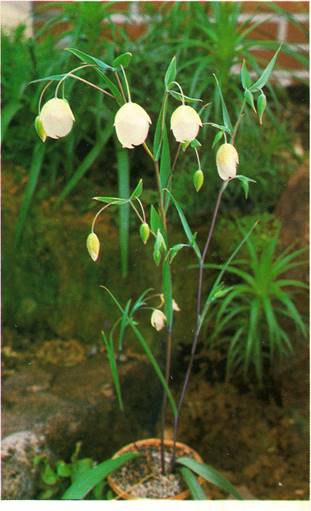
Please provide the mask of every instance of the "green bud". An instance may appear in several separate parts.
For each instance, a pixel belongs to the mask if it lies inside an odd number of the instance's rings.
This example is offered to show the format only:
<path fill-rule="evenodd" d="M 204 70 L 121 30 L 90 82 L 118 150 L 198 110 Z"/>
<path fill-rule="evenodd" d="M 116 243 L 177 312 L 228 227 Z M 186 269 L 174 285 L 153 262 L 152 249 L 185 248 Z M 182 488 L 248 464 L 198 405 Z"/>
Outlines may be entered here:
<path fill-rule="evenodd" d="M 259 124 L 262 125 L 262 122 L 263 114 L 266 108 L 267 103 L 265 94 L 261 91 L 261 94 L 258 96 L 257 101 L 257 107 L 259 120 Z"/>
<path fill-rule="evenodd" d="M 200 190 L 203 185 L 204 181 L 204 175 L 201 169 L 198 169 L 193 175 L 193 183 L 195 188 L 197 192 Z"/>
<path fill-rule="evenodd" d="M 87 239 L 86 244 L 88 252 L 93 261 L 95 261 L 98 259 L 100 248 L 100 244 L 99 240 L 97 236 L 94 232 L 92 232 L 88 235 Z"/>
<path fill-rule="evenodd" d="M 251 107 L 256 114 L 256 110 L 254 102 L 253 94 L 247 89 L 246 89 L 244 93 L 245 98 L 247 102 Z"/>
<path fill-rule="evenodd" d="M 37 133 L 42 142 L 45 142 L 46 140 L 46 134 L 41 121 L 40 116 L 37 116 L 34 123 L 34 126 Z"/>
<path fill-rule="evenodd" d="M 150 229 L 148 224 L 146 223 L 142 223 L 140 227 L 140 236 L 144 244 L 146 244 L 150 235 Z"/>

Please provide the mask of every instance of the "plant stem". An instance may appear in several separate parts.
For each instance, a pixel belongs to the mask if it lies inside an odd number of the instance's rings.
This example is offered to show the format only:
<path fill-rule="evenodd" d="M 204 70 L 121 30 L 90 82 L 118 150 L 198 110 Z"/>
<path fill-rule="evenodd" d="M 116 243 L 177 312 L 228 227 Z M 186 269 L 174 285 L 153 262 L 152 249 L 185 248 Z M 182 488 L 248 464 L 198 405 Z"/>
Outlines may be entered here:
<path fill-rule="evenodd" d="M 245 105 L 246 105 L 246 101 L 245 98 L 244 98 L 242 103 L 238 118 L 235 125 L 231 139 L 231 144 L 234 145 L 238 130 L 239 126 L 241 122 L 244 111 Z"/>
<path fill-rule="evenodd" d="M 160 435 L 161 441 L 161 470 L 162 474 L 165 474 L 165 468 L 164 445 L 164 435 L 166 422 L 166 418 L 167 398 L 166 394 L 164 391 L 161 409 L 161 437 Z M 172 348 L 172 327 L 170 326 L 168 330 L 168 335 L 166 349 L 166 360 L 165 375 L 165 379 L 168 386 L 169 384 L 170 374 L 171 370 Z"/>
<path fill-rule="evenodd" d="M 158 161 L 154 161 L 154 165 L 155 169 L 157 184 L 159 196 L 160 210 L 163 223 L 165 231 L 167 232 L 166 212 L 165 211 L 163 200 L 163 196 L 162 192 L 160 176 L 159 162 Z"/>
<path fill-rule="evenodd" d="M 104 94 L 108 95 L 110 97 L 114 98 L 114 96 L 112 94 L 96 85 L 76 75 L 72 74 L 71 73 L 68 77 L 77 79 L 78 80 L 98 90 Z"/>
<path fill-rule="evenodd" d="M 115 74 L 118 84 L 120 92 L 121 92 L 124 102 L 125 103 L 127 102 L 124 92 L 121 81 L 119 77 L 118 72 L 113 73 Z"/>
<path fill-rule="evenodd" d="M 125 80 L 126 87 L 128 98 L 128 102 L 131 102 L 131 97 L 130 90 L 128 82 L 125 71 L 123 66 L 120 66 L 124 77 L 124 82 Z"/>
<path fill-rule="evenodd" d="M 173 448 L 172 467 L 174 470 L 176 459 L 176 446 L 177 434 L 181 412 L 182 407 L 189 384 L 190 377 L 201 328 L 201 323 L 200 319 L 202 296 L 203 273 L 205 260 L 213 233 L 223 193 L 229 181 L 225 181 L 222 185 L 219 191 L 213 215 L 211 224 L 207 238 L 200 261 L 199 268 L 199 273 L 197 293 L 196 323 L 196 328 L 192 344 L 190 357 L 180 397 L 177 408 L 177 414 L 174 420 Z"/>

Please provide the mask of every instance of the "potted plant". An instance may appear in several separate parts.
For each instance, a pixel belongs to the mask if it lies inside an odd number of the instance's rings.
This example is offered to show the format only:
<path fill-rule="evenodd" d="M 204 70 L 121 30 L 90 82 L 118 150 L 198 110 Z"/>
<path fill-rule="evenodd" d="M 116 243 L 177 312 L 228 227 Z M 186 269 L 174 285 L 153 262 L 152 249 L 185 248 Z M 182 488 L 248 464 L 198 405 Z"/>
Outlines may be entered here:
<path fill-rule="evenodd" d="M 69 51 L 82 61 L 79 66 L 65 74 L 47 77 L 39 102 L 39 112 L 35 122 L 37 133 L 44 143 L 48 137 L 55 139 L 69 135 L 75 119 L 65 95 L 65 84 L 68 79 L 76 79 L 107 96 L 113 108 L 117 104 L 114 124 L 116 135 L 124 150 L 132 150 L 141 145 L 154 168 L 158 199 L 148 212 L 141 198 L 144 183 L 141 178 L 129 197 L 98 196 L 93 199 L 102 205 L 94 217 L 86 243 L 89 254 L 93 261 L 97 261 L 100 253 L 100 240 L 96 233 L 97 220 L 113 205 L 121 207 L 127 204 L 132 208 L 138 220 L 140 237 L 144 244 L 153 243 L 153 261 L 162 276 L 162 288 L 157 294 L 147 289 L 134 302 L 131 298 L 124 306 L 110 289 L 102 286 L 111 298 L 119 312 L 119 317 L 109 332 L 100 332 L 106 349 L 119 406 L 123 409 L 122 391 L 118 374 L 118 350 L 121 350 L 126 329 L 131 329 L 163 386 L 160 439 L 139 440 L 121 449 L 112 458 L 92 467 L 65 492 L 64 499 L 83 498 L 105 477 L 118 497 L 123 499 L 148 498 L 185 499 L 191 495 L 195 499 L 209 498 L 203 489 L 204 481 L 217 485 L 235 498 L 241 498 L 238 492 L 217 470 L 206 464 L 194 450 L 178 441 L 178 429 L 191 375 L 195 355 L 202 327 L 211 306 L 232 290 L 223 284 L 224 273 L 242 246 L 250 236 L 254 225 L 245 235 L 227 261 L 220 267 L 219 272 L 206 297 L 202 294 L 205 265 L 223 195 L 235 183 L 240 183 L 247 199 L 251 179 L 236 172 L 239 161 L 236 138 L 247 104 L 254 110 L 261 125 L 266 105 L 266 97 L 263 90 L 271 74 L 278 52 L 274 56 L 258 79 L 251 79 L 244 61 L 241 68 L 242 102 L 234 124 L 231 119 L 216 75 L 215 84 L 222 109 L 222 123 L 202 122 L 202 116 L 205 108 L 200 99 L 187 97 L 176 78 L 176 57 L 171 60 L 164 78 L 164 90 L 158 117 L 151 137 L 151 125 L 153 121 L 142 106 L 134 102 L 125 70 L 133 59 L 130 53 L 121 54 L 110 64 L 72 47 Z M 185 151 L 192 151 L 194 156 L 193 184 L 197 192 L 204 191 L 205 173 L 201 167 L 200 153 L 205 149 L 199 139 L 203 124 L 217 131 L 211 148 L 217 147 L 216 164 L 220 183 L 207 239 L 202 243 L 192 231 L 183 211 L 174 194 L 174 172 L 179 160 Z M 170 386 L 174 316 L 180 309 L 174 298 L 171 266 L 182 249 L 192 249 L 197 260 L 198 274 L 196 309 L 196 320 L 188 365 L 180 392 L 175 401 Z M 160 367 L 135 318 L 140 309 L 151 309 L 150 325 L 158 331 L 165 330 L 167 338 L 164 372 Z M 169 208 L 175 208 L 186 238 L 173 246 L 170 241 Z M 76 74 L 83 69 L 88 69 L 100 75 L 103 86 L 100 87 Z M 173 417 L 173 440 L 165 439 L 168 405 Z M 43 97 L 50 85 L 57 82 L 54 97 L 43 104 Z M 169 100 L 177 103 L 169 117 Z"/>

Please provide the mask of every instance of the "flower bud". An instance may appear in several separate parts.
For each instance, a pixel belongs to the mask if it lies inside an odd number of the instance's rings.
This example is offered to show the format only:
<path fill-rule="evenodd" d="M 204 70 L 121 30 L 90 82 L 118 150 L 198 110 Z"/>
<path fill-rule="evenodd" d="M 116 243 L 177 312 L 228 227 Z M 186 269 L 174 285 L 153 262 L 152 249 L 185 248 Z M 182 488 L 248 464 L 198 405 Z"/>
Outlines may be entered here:
<path fill-rule="evenodd" d="M 45 142 L 46 140 L 46 134 L 43 127 L 41 120 L 39 116 L 37 116 L 34 123 L 35 129 L 38 135 L 42 142 Z"/>
<path fill-rule="evenodd" d="M 154 309 L 151 316 L 151 325 L 158 331 L 160 331 L 165 325 L 166 321 L 166 317 L 164 313 L 160 310 L 158 309 Z"/>
<path fill-rule="evenodd" d="M 146 244 L 150 235 L 150 229 L 148 224 L 146 223 L 142 223 L 140 227 L 140 236 L 144 244 Z"/>
<path fill-rule="evenodd" d="M 198 169 L 193 175 L 193 183 L 195 188 L 197 192 L 200 190 L 203 185 L 204 181 L 204 175 L 201 169 Z"/>
<path fill-rule="evenodd" d="M 98 259 L 100 248 L 100 244 L 99 240 L 97 236 L 94 232 L 92 232 L 88 235 L 87 239 L 86 244 L 88 252 L 93 261 L 95 261 Z"/>
<path fill-rule="evenodd" d="M 180 312 L 181 309 L 179 307 L 176 301 L 173 298 L 172 303 L 172 307 L 175 312 Z"/>
<path fill-rule="evenodd" d="M 117 137 L 122 145 L 122 147 L 131 149 L 135 146 L 143 144 L 147 137 L 151 120 L 146 111 L 139 105 L 135 103 L 128 102 L 121 107 L 116 114 L 114 124 L 116 131 Z"/>
<path fill-rule="evenodd" d="M 75 119 L 73 114 L 68 103 L 65 99 L 54 98 L 45 103 L 41 110 L 39 117 L 42 127 L 47 137 L 52 137 L 50 138 L 56 139 L 64 137 L 71 131 Z"/>
<path fill-rule="evenodd" d="M 233 178 L 236 176 L 236 172 L 237 164 L 239 163 L 239 159 L 238 154 L 235 148 L 232 144 L 226 143 L 220 146 L 217 152 L 216 157 L 216 161 L 218 173 L 221 179 L 225 180 L 225 181 Z"/>
<path fill-rule="evenodd" d="M 192 107 L 185 105 L 181 105 L 174 111 L 171 117 L 171 129 L 174 135 L 177 142 L 182 142 L 191 141 L 195 139 L 199 131 L 199 129 L 202 125 L 202 122 L 198 114 Z"/>
<path fill-rule="evenodd" d="M 259 124 L 262 125 L 262 120 L 264 112 L 266 108 L 266 104 L 267 104 L 265 93 L 261 92 L 257 99 L 257 107 L 259 120 Z"/>

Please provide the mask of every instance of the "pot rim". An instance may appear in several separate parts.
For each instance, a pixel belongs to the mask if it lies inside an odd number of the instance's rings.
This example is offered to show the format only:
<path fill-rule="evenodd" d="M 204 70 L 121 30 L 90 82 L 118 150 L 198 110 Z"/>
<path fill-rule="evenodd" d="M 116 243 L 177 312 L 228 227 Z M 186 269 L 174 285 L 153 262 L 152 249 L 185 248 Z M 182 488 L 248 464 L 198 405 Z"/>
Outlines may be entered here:
<path fill-rule="evenodd" d="M 152 445 L 156 446 L 160 446 L 161 442 L 160 438 L 147 438 L 130 443 L 118 450 L 112 457 L 112 459 L 116 458 L 129 451 L 137 451 L 139 447 Z M 116 483 L 113 477 L 113 474 L 110 474 L 107 479 L 108 483 L 112 490 L 116 493 L 118 497 L 124 500 L 139 500 L 142 498 L 134 496 L 121 488 L 118 483 Z M 194 459 L 200 463 L 203 463 L 201 456 L 192 448 L 186 444 L 181 442 L 176 442 L 176 446 L 186 451 L 185 455 L 190 451 Z M 180 493 L 171 497 L 167 497 L 157 500 L 186 500 L 190 495 L 190 491 L 187 489 Z M 173 440 L 166 439 L 163 443 L 167 446 L 173 446 Z M 203 478 L 197 477 L 200 484 L 204 482 Z"/>

